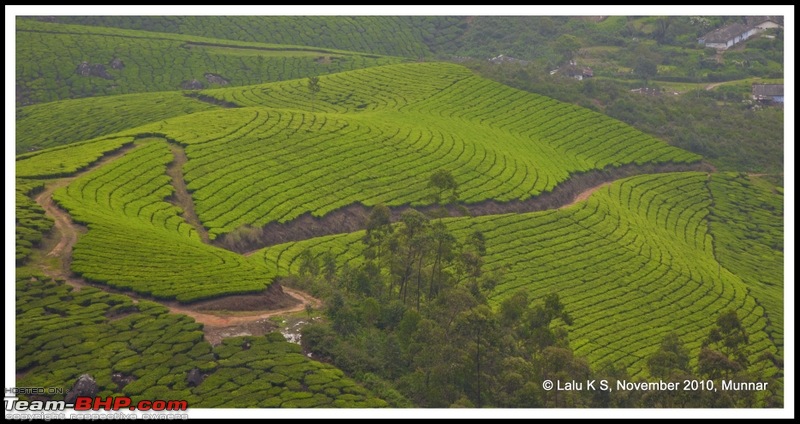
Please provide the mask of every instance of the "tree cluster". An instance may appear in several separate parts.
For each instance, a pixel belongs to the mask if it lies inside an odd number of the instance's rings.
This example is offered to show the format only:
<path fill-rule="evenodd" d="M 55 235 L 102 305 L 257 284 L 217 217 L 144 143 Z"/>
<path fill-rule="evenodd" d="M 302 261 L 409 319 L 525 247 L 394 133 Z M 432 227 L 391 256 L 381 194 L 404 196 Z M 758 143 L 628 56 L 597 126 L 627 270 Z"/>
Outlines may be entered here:
<path fill-rule="evenodd" d="M 524 290 L 508 294 L 492 293 L 503 280 L 503 269 L 487 270 L 483 262 L 488 249 L 484 235 L 477 230 L 460 239 L 441 218 L 432 218 L 414 209 L 405 210 L 395 224 L 387 206 L 375 206 L 367 220 L 361 260 L 340 264 L 332 252 L 303 251 L 299 257 L 299 274 L 286 282 L 308 290 L 325 301 L 325 319 L 302 329 L 302 346 L 316 358 L 330 362 L 360 380 L 394 406 L 443 407 L 729 407 L 777 406 L 782 404 L 781 375 L 764 375 L 765 366 L 750 368 L 749 336 L 734 310 L 724 313 L 716 320 L 695 362 L 677 334 L 667 334 L 658 350 L 647 358 L 649 377 L 631 377 L 624 363 L 605 363 L 594 370 L 586 360 L 573 354 L 566 329 L 574 322 L 556 292 L 535 300 Z M 716 390 L 664 391 L 616 390 L 616 381 L 648 382 L 660 380 L 683 384 L 684 380 L 712 383 Z M 545 391 L 542 382 L 581 382 L 606 380 L 613 390 Z M 438 175 L 431 183 L 437 202 L 455 202 L 457 184 L 445 175 Z M 722 381 L 769 382 L 768 391 L 722 391 Z M 781 359 L 769 355 L 758 360 L 772 360 L 778 370 L 782 369 Z M 487 298 L 501 299 L 497 305 L 490 305 Z"/>
<path fill-rule="evenodd" d="M 329 251 L 318 255 L 308 250 L 300 255 L 299 275 L 293 281 L 326 300 L 325 322 L 305 326 L 301 342 L 314 357 L 329 361 L 363 380 L 383 382 L 398 391 L 377 391 L 384 396 L 398 392 L 394 404 L 398 406 L 443 407 L 547 407 L 586 406 L 580 396 L 557 396 L 540 388 L 545 378 L 585 378 L 591 373 L 587 362 L 575 356 L 569 347 L 565 325 L 570 325 L 572 320 L 556 293 L 541 299 L 530 299 L 523 290 L 507 297 L 497 309 L 488 305 L 487 296 L 502 279 L 502 270 L 488 271 L 483 267 L 486 244 L 483 234 L 477 231 L 460 241 L 441 220 L 434 220 L 413 209 L 404 212 L 398 224 L 391 224 L 389 208 L 376 205 L 367 221 L 362 265 L 337 267 L 335 258 Z"/>

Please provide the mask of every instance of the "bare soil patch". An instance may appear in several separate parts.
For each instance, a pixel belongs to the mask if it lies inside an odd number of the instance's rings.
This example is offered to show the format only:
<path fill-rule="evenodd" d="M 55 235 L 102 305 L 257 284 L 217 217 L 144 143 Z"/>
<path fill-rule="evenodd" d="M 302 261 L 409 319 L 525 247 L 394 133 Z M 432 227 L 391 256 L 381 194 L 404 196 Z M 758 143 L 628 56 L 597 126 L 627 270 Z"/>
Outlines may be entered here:
<path fill-rule="evenodd" d="M 693 164 L 663 164 L 627 165 L 582 173 L 576 173 L 566 181 L 556 186 L 553 190 L 525 200 L 516 200 L 505 202 L 489 200 L 476 203 L 450 206 L 446 207 L 448 216 L 480 216 L 513 213 L 523 213 L 562 208 L 586 199 L 595 190 L 604 184 L 619 179 L 635 175 L 674 172 L 691 171 L 713 172 L 713 168 L 708 164 L 702 162 Z M 230 237 L 221 234 L 212 243 L 217 246 L 246 255 L 268 246 L 322 236 L 363 230 L 371 209 L 360 203 L 355 203 L 331 212 L 322 217 L 315 217 L 308 213 L 286 223 L 271 223 L 261 228 L 250 229 L 247 237 Z M 410 206 L 390 206 L 393 222 L 399 221 L 401 215 Z M 436 213 L 440 206 L 426 206 L 417 209 L 427 214 Z"/>
<path fill-rule="evenodd" d="M 167 168 L 167 173 L 172 179 L 172 184 L 175 191 L 170 201 L 183 210 L 182 216 L 186 222 L 190 224 L 197 232 L 204 243 L 209 243 L 209 238 L 207 230 L 202 224 L 196 214 L 194 208 L 194 204 L 184 179 L 182 170 L 183 166 L 188 160 L 183 148 L 172 143 L 168 143 L 175 159 Z"/>
<path fill-rule="evenodd" d="M 269 321 L 271 317 L 303 311 L 307 303 L 317 307 L 321 306 L 321 301 L 297 290 L 284 288 L 277 282 L 273 283 L 264 291 L 259 294 L 226 296 L 217 299 L 189 304 L 181 304 L 176 301 L 164 301 L 143 296 L 131 292 L 117 290 L 106 285 L 94 284 L 75 275 L 70 269 L 72 250 L 80 235 L 85 232 L 85 228 L 73 222 L 69 214 L 58 206 L 52 199 L 53 190 L 67 185 L 77 177 L 122 156 L 127 148 L 109 155 L 72 177 L 59 179 L 47 185 L 43 191 L 36 196 L 36 201 L 54 221 L 55 230 L 53 236 L 56 240 L 52 249 L 46 255 L 59 258 L 61 267 L 54 268 L 45 263 L 40 264 L 43 273 L 52 279 L 63 280 L 77 290 L 90 286 L 112 293 L 123 294 L 132 298 L 134 303 L 144 299 L 160 303 L 172 312 L 187 315 L 204 325 L 205 339 L 214 344 L 219 344 L 223 338 L 244 335 L 260 335 L 273 330 L 277 327 Z M 185 160 L 184 150 L 173 147 L 173 152 L 176 157 L 171 175 L 177 187 L 183 182 L 183 190 L 176 188 L 176 192 L 184 191 L 185 196 L 189 196 L 181 172 L 175 172 L 175 168 L 180 169 Z M 106 317 L 113 320 L 121 318 L 124 314 Z M 190 196 L 187 205 L 192 205 Z M 193 208 L 185 208 L 190 210 L 193 216 Z M 188 222 L 191 217 L 184 216 Z M 176 194 L 176 198 L 183 195 Z"/>

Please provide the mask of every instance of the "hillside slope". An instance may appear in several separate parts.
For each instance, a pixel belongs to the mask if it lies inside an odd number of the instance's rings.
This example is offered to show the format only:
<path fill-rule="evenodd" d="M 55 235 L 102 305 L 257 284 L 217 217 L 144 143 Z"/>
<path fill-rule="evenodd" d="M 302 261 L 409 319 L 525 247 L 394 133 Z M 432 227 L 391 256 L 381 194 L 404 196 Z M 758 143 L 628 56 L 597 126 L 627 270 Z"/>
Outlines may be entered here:
<path fill-rule="evenodd" d="M 68 17 L 53 17 L 56 22 L 192 35 L 233 40 L 267 43 L 303 45 L 367 52 L 386 55 L 416 58 L 431 55 L 431 45 L 443 43 L 460 35 L 466 26 L 464 17 L 385 16 L 189 16 L 160 17 L 156 16 L 110 16 Z"/>
<path fill-rule="evenodd" d="M 692 162 L 700 158 L 670 146 L 593 112 L 508 88 L 474 76 L 461 66 L 440 63 L 385 66 L 323 78 L 318 100 L 303 91 L 304 80 L 203 93 L 241 102 L 240 94 L 257 106 L 214 110 L 179 116 L 90 141 L 19 155 L 16 174 L 29 178 L 61 178 L 81 171 L 108 153 L 143 138 L 155 136 L 184 147 L 188 162 L 174 172 L 185 180 L 194 205 L 176 206 L 175 186 L 165 172 L 177 160 L 163 140 L 141 141 L 124 156 L 78 177 L 66 187 L 55 192 L 55 200 L 90 231 L 76 244 L 72 269 L 90 280 L 154 296 L 186 302 L 212 297 L 262 291 L 276 274 L 276 268 L 203 243 L 206 228 L 210 239 L 241 227 L 288 221 L 305 214 L 320 216 L 350 204 L 430 204 L 427 175 L 440 168 L 450 170 L 459 184 L 461 200 L 472 204 L 487 199 L 502 201 L 528 198 L 550 190 L 574 173 L 629 163 Z M 190 224 L 184 213 L 191 206 L 204 229 Z M 411 84 L 412 76 L 425 83 Z"/>
<path fill-rule="evenodd" d="M 452 172 L 460 187 L 460 200 L 471 204 L 488 199 L 503 201 L 525 199 L 550 190 L 576 173 L 633 163 L 695 162 L 701 159 L 591 111 L 514 89 L 474 76 L 462 66 L 442 63 L 422 63 L 385 66 L 321 77 L 321 92 L 312 98 L 303 79 L 251 87 L 203 91 L 204 95 L 248 107 L 188 115 L 133 129 L 122 134 L 159 134 L 184 146 L 189 160 L 183 171 L 197 208 L 198 215 L 213 237 L 245 225 L 260 226 L 273 222 L 286 222 L 308 212 L 317 217 L 350 204 L 428 204 L 427 176 L 440 167 Z"/>
<path fill-rule="evenodd" d="M 145 92 L 164 91 L 227 85 L 241 85 L 289 79 L 399 62 L 406 60 L 401 58 L 299 46 L 238 42 L 211 38 L 87 26 L 56 24 L 19 18 L 16 22 L 16 105 L 22 105 L 74 98 Z"/>
<path fill-rule="evenodd" d="M 20 153 L 52 147 L 92 139 L 168 118 L 203 111 L 216 109 L 219 107 L 173 91 L 167 92 L 147 93 L 98 97 L 50 102 L 17 108 L 16 115 L 16 151 Z"/>
<path fill-rule="evenodd" d="M 782 304 L 773 301 L 782 297 L 782 288 L 773 282 L 757 283 L 750 272 L 735 263 L 729 270 L 718 261 L 718 246 L 724 238 L 729 244 L 739 225 L 717 221 L 709 227 L 713 200 L 717 203 L 735 201 L 735 196 L 719 190 L 716 185 L 730 181 L 730 176 L 714 177 L 712 184 L 703 173 L 673 173 L 626 178 L 598 191 L 585 202 L 568 208 L 543 212 L 445 219 L 447 226 L 462 240 L 477 229 L 486 237 L 486 268 L 501 273 L 501 283 L 490 295 L 495 305 L 519 290 L 527 291 L 533 300 L 556 292 L 575 322 L 569 327 L 571 346 L 593 364 L 617 363 L 625 365 L 633 375 L 646 376 L 647 357 L 658 349 L 664 336 L 672 331 L 679 334 L 695 356 L 719 313 L 731 309 L 738 311 L 750 335 L 751 360 L 772 374 L 778 371 L 758 357 L 765 352 L 777 354 L 780 348 L 772 335 L 781 328 Z M 302 253 L 307 250 L 314 255 L 333 254 L 341 267 L 346 263 L 353 267 L 361 261 L 363 231 L 273 246 L 254 253 L 267 264 L 277 264 L 279 275 L 298 274 Z M 756 250 L 737 250 L 738 260 L 751 263 L 762 255 Z M 759 191 L 743 190 L 751 196 Z"/>
<path fill-rule="evenodd" d="M 202 325 L 183 315 L 170 314 L 163 306 L 147 301 L 133 302 L 128 296 L 107 293 L 90 287 L 75 290 L 62 282 L 55 282 L 38 275 L 22 275 L 17 279 L 17 383 L 25 386 L 70 388 L 82 374 L 88 374 L 96 381 L 99 397 L 130 395 L 134 400 L 179 399 L 186 401 L 189 408 L 322 407 L 378 408 L 387 406 L 386 402 L 359 385 L 332 366 L 312 360 L 302 354 L 299 346 L 286 342 L 278 332 L 264 337 L 234 337 L 217 346 L 212 346 L 203 339 Z M 55 398 L 60 401 L 64 395 L 59 393 Z"/>

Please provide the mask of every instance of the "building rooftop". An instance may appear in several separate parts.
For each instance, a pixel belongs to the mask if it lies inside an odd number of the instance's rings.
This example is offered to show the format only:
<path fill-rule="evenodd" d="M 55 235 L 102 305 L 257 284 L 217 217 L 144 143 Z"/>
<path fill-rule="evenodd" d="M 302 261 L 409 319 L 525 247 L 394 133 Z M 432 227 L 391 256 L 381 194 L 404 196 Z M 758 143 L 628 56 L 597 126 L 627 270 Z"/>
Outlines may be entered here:
<path fill-rule="evenodd" d="M 705 43 L 724 43 L 733 38 L 746 32 L 749 27 L 743 24 L 735 23 L 736 24 L 731 24 L 708 33 L 701 39 L 705 39 Z"/>
<path fill-rule="evenodd" d="M 752 88 L 752 92 L 754 96 L 764 96 L 768 97 L 775 96 L 784 96 L 784 84 L 753 84 Z"/>
<path fill-rule="evenodd" d="M 767 21 L 773 22 L 782 26 L 783 24 L 783 16 L 748 16 L 744 19 L 746 19 L 748 26 L 755 26 L 763 23 Z"/>

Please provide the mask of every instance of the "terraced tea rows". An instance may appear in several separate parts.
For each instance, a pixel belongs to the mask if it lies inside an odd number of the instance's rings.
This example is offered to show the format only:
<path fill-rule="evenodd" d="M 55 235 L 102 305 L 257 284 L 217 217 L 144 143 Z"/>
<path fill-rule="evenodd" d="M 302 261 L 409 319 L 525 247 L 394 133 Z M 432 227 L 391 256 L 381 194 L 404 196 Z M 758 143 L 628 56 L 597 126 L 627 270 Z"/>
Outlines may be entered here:
<path fill-rule="evenodd" d="M 216 106 L 188 97 L 178 92 L 161 92 L 80 99 L 52 102 L 17 108 L 16 147 L 17 153 L 46 148 L 95 138 L 172 117 L 202 111 L 216 109 Z"/>
<path fill-rule="evenodd" d="M 753 360 L 762 352 L 778 351 L 765 332 L 764 306 L 759 304 L 746 283 L 716 262 L 707 223 L 711 199 L 706 186 L 706 174 L 682 173 L 634 177 L 620 181 L 596 193 L 582 205 L 556 211 L 446 220 L 448 225 L 462 240 L 475 230 L 483 231 L 487 242 L 486 264 L 491 269 L 504 269 L 503 282 L 496 288 L 492 300 L 496 303 L 520 289 L 528 291 L 534 300 L 553 292 L 558 293 L 574 320 L 570 335 L 571 345 L 594 365 L 609 361 L 627 365 L 634 376 L 646 374 L 646 357 L 657 349 L 664 335 L 677 331 L 695 355 L 718 313 L 732 308 L 738 311 L 749 331 Z M 297 258 L 303 250 L 310 249 L 317 254 L 330 251 L 341 262 L 358 262 L 363 234 L 359 232 L 270 247 L 254 254 L 269 265 L 277 264 L 279 274 L 298 273 Z M 780 296 L 780 291 L 773 290 L 771 296 Z M 772 367 L 763 361 L 758 367 Z"/>
<path fill-rule="evenodd" d="M 710 178 L 709 185 L 714 201 L 710 216 L 710 228 L 714 235 L 715 249 L 717 257 L 722 266 L 739 276 L 746 284 L 751 293 L 767 311 L 769 320 L 767 330 L 779 348 L 783 347 L 784 262 L 783 211 L 783 197 L 772 184 L 760 178 L 731 174 L 715 174 Z"/>
<path fill-rule="evenodd" d="M 312 111 L 312 100 L 314 110 L 319 112 L 340 113 L 373 111 L 377 110 L 397 112 L 406 111 L 409 106 L 423 101 L 441 92 L 446 95 L 451 86 L 473 78 L 480 82 L 485 80 L 475 76 L 466 68 L 458 65 L 443 63 L 414 63 L 380 67 L 373 69 L 344 72 L 320 78 L 321 91 L 313 98 L 307 90 L 307 80 L 294 80 L 277 83 L 231 88 L 203 90 L 203 94 L 244 106 L 264 106 L 275 108 Z M 461 106 L 470 106 L 465 102 Z"/>
<path fill-rule="evenodd" d="M 194 229 L 179 216 L 182 210 L 163 200 L 172 194 L 171 179 L 165 174 L 166 166 L 174 159 L 165 142 L 153 141 L 136 148 L 114 162 L 78 178 L 68 186 L 55 192 L 54 199 L 70 213 L 75 221 L 88 225 L 89 231 L 74 248 L 72 270 L 91 280 L 161 298 L 176 299 L 183 302 L 229 294 L 260 291 L 269 285 L 273 275 L 263 266 L 238 255 L 203 244 Z"/>
<path fill-rule="evenodd" d="M 92 96 L 175 90 L 186 88 L 184 84 L 196 79 L 201 87 L 223 84 L 240 85 L 283 80 L 400 62 L 406 59 L 360 54 L 334 50 L 316 50 L 306 47 L 245 43 L 178 35 L 39 22 L 27 19 L 18 19 L 16 37 L 17 66 L 16 73 L 18 105 Z M 206 44 L 217 48 L 205 48 Z"/>
<path fill-rule="evenodd" d="M 89 374 L 96 380 L 100 397 L 128 395 L 136 401 L 144 399 L 183 399 L 192 408 L 229 407 L 385 407 L 387 403 L 346 377 L 337 368 L 308 359 L 302 354 L 299 346 L 285 342 L 280 334 L 274 332 L 266 337 L 235 337 L 213 348 L 203 340 L 202 326 L 185 316 L 169 314 L 166 308 L 147 300 L 133 303 L 128 296 L 109 294 L 90 287 L 76 291 L 62 283 L 56 283 L 39 276 L 19 275 L 17 281 L 17 383 L 26 387 L 52 387 L 69 388 L 81 374 Z M 197 375 L 189 379 L 193 369 Z"/>
<path fill-rule="evenodd" d="M 73 17 L 56 17 L 58 22 L 126 28 L 142 30 L 196 35 L 215 38 L 283 44 L 315 46 L 415 58 L 431 55 L 426 43 L 445 43 L 459 36 L 463 31 L 463 17 L 383 16 L 302 16 L 239 16 L 235 17 L 213 16 L 173 16 L 169 17 L 147 16 L 107 16 Z"/>
<path fill-rule="evenodd" d="M 503 201 L 527 198 L 548 191 L 574 173 L 629 163 L 694 162 L 700 157 L 669 146 L 620 123 L 590 111 L 512 89 L 471 75 L 465 68 L 456 65 L 423 63 L 391 66 L 343 73 L 321 78 L 323 89 L 313 103 L 301 80 L 254 87 L 203 92 L 220 100 L 258 107 L 202 113 L 172 119 L 139 128 L 129 133 L 158 133 L 185 145 L 189 162 L 183 170 L 199 216 L 212 237 L 244 225 L 260 226 L 274 221 L 286 222 L 308 212 L 317 217 L 350 204 L 419 204 L 428 202 L 427 176 L 440 167 L 451 171 L 459 184 L 461 201 L 473 203 L 488 199 Z M 295 112 L 313 108 L 327 113 Z"/>
<path fill-rule="evenodd" d="M 54 178 L 68 176 L 84 169 L 102 158 L 109 153 L 120 148 L 133 146 L 134 137 L 111 137 L 102 139 L 88 141 L 81 143 L 28 153 L 16 157 L 16 176 L 34 178 Z"/>
<path fill-rule="evenodd" d="M 209 301 L 226 310 L 238 301 L 260 306 L 275 278 L 299 273 L 306 254 L 333 255 L 344 279 L 330 278 L 331 288 L 352 276 L 341 266 L 362 264 L 364 231 L 276 245 L 243 256 L 211 245 L 221 235 L 239 249 L 242 241 L 302 238 L 307 222 L 328 233 L 353 227 L 365 209 L 352 205 L 422 206 L 431 203 L 429 177 L 438 170 L 448 170 L 458 183 L 458 201 L 484 213 L 519 211 L 531 205 L 550 207 L 583 190 L 589 179 L 678 167 L 655 164 L 694 163 L 702 159 L 601 114 L 484 79 L 456 64 L 423 62 L 441 45 L 456 46 L 480 34 L 466 32 L 473 22 L 464 17 L 61 17 L 16 19 L 16 149 L 16 287 L 17 387 L 69 387 L 83 373 L 96 377 L 101 396 L 128 395 L 138 399 L 186 399 L 191 407 L 382 407 L 389 405 L 332 366 L 313 361 L 275 332 L 264 337 L 228 337 L 251 329 L 232 325 L 246 321 L 268 332 L 267 317 L 321 307 L 320 301 L 300 292 L 303 303 L 258 315 L 219 317 L 197 311 L 208 305 L 176 305 L 238 294 L 252 295 Z M 485 240 L 484 271 L 499 277 L 493 289 L 478 285 L 494 307 L 523 290 L 535 304 L 555 292 L 574 321 L 567 328 L 569 344 L 596 371 L 607 364 L 625 367 L 634 379 L 648 378 L 647 358 L 658 350 L 666 334 L 677 333 L 695 358 L 720 313 L 734 310 L 748 331 L 749 372 L 774 382 L 781 397 L 783 351 L 783 197 L 768 180 L 740 175 L 687 172 L 636 176 L 593 188 L 595 194 L 557 210 L 442 219 L 460 242 L 479 232 Z M 315 353 L 350 370 L 344 358 L 368 365 L 353 369 L 395 407 L 409 404 L 397 391 L 427 393 L 429 377 L 465 392 L 442 404 L 489 406 L 480 399 L 483 376 L 492 377 L 486 389 L 520 385 L 507 393 L 531 395 L 531 405 L 549 405 L 526 375 L 546 374 L 540 357 L 510 343 L 482 343 L 482 329 L 512 319 L 513 312 L 496 318 L 481 307 L 453 318 L 465 336 L 458 352 L 468 365 L 474 348 L 476 370 L 428 366 L 451 356 L 454 343 L 432 356 L 405 362 L 430 340 L 448 340 L 445 326 L 420 326 L 413 336 L 403 329 L 414 317 L 392 303 L 385 309 L 351 294 L 326 298 L 329 321 L 304 334 Z M 429 238 L 439 243 L 435 261 L 426 258 L 427 233 L 410 231 L 373 252 L 405 259 L 385 298 L 398 285 L 404 303 L 415 277 L 417 312 L 440 308 L 429 298 L 460 277 L 435 279 L 448 265 L 449 235 L 438 231 Z M 203 341 L 202 325 L 147 299 L 156 299 L 213 324 L 215 347 Z M 46 258 L 34 250 L 54 224 L 40 205 L 54 218 L 59 241 Z M 457 251 L 453 274 L 468 272 L 471 246 Z M 353 273 L 358 292 L 388 292 L 364 286 L 373 283 L 366 273 Z M 587 172 L 540 202 L 520 203 Z M 37 274 L 39 270 L 68 278 L 79 290 Z M 70 273 L 115 290 L 102 291 L 82 284 Z M 524 333 L 534 310 L 510 327 Z M 319 91 L 311 89 L 309 77 L 319 75 Z M 483 346 L 491 363 L 481 370 Z M 629 400 L 649 404 L 648 394 Z M 70 227 L 69 217 L 89 230 Z M 310 219 L 339 211 L 321 222 Z M 438 320 L 441 313 L 416 315 Z"/>
<path fill-rule="evenodd" d="M 18 264 L 24 262 L 29 256 L 33 247 L 38 245 L 42 240 L 43 234 L 49 231 L 52 227 L 53 223 L 51 219 L 45 215 L 45 211 L 30 197 L 43 189 L 44 185 L 43 181 L 36 181 L 21 179 L 16 179 L 15 184 L 15 241 L 16 261 Z"/>

